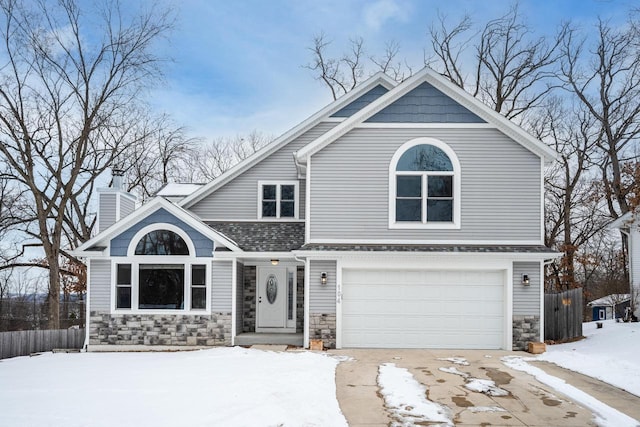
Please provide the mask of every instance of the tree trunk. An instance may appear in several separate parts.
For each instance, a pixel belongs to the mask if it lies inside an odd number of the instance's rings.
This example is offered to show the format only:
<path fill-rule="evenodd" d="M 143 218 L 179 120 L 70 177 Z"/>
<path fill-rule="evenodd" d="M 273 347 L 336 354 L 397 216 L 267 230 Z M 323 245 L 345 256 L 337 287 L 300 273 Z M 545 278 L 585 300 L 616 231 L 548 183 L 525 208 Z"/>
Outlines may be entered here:
<path fill-rule="evenodd" d="M 48 303 L 48 329 L 60 329 L 59 306 L 60 282 L 59 268 L 58 263 L 56 258 L 52 259 L 49 259 L 49 280 Z"/>

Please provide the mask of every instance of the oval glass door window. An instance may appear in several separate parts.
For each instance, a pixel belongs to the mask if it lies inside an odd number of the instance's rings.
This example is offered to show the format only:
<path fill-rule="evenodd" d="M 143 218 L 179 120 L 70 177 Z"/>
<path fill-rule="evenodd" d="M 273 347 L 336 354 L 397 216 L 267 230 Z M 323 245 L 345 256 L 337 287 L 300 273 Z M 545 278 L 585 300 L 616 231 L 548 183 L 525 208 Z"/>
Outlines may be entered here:
<path fill-rule="evenodd" d="M 277 296 L 278 286 L 277 280 L 275 276 L 276 275 L 270 274 L 267 279 L 266 286 L 266 293 L 267 299 L 270 304 L 273 304 L 275 301 Z"/>

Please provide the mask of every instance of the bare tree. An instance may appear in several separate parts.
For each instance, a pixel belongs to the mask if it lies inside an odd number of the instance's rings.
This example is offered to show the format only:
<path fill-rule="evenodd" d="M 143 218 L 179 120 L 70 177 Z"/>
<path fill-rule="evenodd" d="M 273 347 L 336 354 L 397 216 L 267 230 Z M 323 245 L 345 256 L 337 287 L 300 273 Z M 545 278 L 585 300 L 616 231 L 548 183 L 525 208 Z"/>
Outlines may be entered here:
<path fill-rule="evenodd" d="M 557 35 L 550 40 L 544 36 L 534 36 L 532 29 L 523 21 L 516 3 L 505 15 L 489 21 L 480 29 L 476 29 L 470 17 L 466 15 L 456 24 L 450 28 L 442 15 L 438 15 L 438 24 L 430 27 L 432 55 L 426 62 L 461 87 L 507 118 L 514 119 L 541 104 L 557 82 L 555 78 L 554 67 L 560 56 L 560 45 L 568 28 L 564 25 Z"/>
<path fill-rule="evenodd" d="M 640 52 L 640 32 L 632 21 L 626 26 L 614 27 L 600 18 L 596 26 L 595 40 L 592 46 L 588 47 L 586 38 L 580 36 L 577 30 L 570 31 L 563 44 L 562 79 L 566 88 L 582 104 L 597 126 L 597 132 L 592 162 L 599 168 L 604 192 L 610 217 L 616 218 L 630 210 L 629 198 L 634 186 L 624 185 L 623 177 L 625 165 L 637 161 L 638 150 L 637 142 L 640 135 Z"/>
<path fill-rule="evenodd" d="M 411 76 L 413 72 L 412 67 L 404 60 L 398 59 L 400 51 L 400 44 L 395 41 L 386 42 L 384 51 L 379 55 L 366 55 L 363 37 L 350 38 L 347 51 L 341 55 L 335 56 L 329 52 L 331 41 L 328 41 L 323 32 L 313 38 L 312 46 L 308 48 L 312 54 L 312 62 L 303 66 L 313 72 L 316 79 L 322 81 L 330 91 L 334 100 L 355 88 L 362 80 L 376 72 L 383 72 L 395 80 L 400 82 Z"/>
<path fill-rule="evenodd" d="M 36 265 L 48 269 L 49 286 L 48 297 L 50 329 L 59 326 L 60 257 L 70 257 L 66 250 L 71 234 L 81 241 L 90 237 L 91 224 L 84 222 L 87 217 L 86 205 L 96 179 L 126 147 L 137 143 L 136 126 L 146 115 L 146 110 L 140 101 L 144 90 L 160 76 L 160 60 L 152 49 L 154 42 L 165 35 L 172 25 L 170 14 L 158 8 L 133 15 L 124 13 L 116 1 L 106 1 L 86 14 L 77 0 L 24 2 L 19 0 L 1 0 L 0 5 L 0 38 L 2 42 L 0 81 L 0 156 L 10 168 L 10 179 L 28 194 L 29 210 L 24 213 L 21 230 L 25 235 L 37 240 L 43 247 L 46 263 Z"/>
<path fill-rule="evenodd" d="M 273 140 L 274 137 L 255 130 L 246 135 L 238 135 L 234 137 L 220 137 L 198 147 L 192 152 L 193 156 L 190 160 L 188 169 L 192 171 L 192 175 L 190 181 L 197 182 L 207 182 L 212 180 L 228 170 L 236 164 L 247 158 L 267 145 Z"/>
<path fill-rule="evenodd" d="M 595 133 L 594 122 L 581 106 L 566 106 L 561 98 L 555 97 L 547 101 L 545 110 L 540 110 L 537 115 L 530 115 L 530 126 L 535 136 L 541 140 L 546 142 L 558 152 L 558 160 L 547 172 L 545 179 L 545 245 L 556 248 L 564 253 L 563 257 L 550 266 L 552 280 L 554 290 L 563 290 L 580 286 L 575 273 L 575 258 L 588 241 L 603 230 L 608 220 L 602 209 L 602 197 L 597 184 L 597 175 L 590 171 L 590 155 L 593 151 Z"/>
<path fill-rule="evenodd" d="M 138 125 L 137 132 L 139 144 L 130 144 L 116 162 L 125 172 L 125 179 L 127 183 L 127 190 L 138 196 L 139 201 L 143 202 L 153 195 L 163 186 L 170 182 L 192 181 L 193 175 L 189 162 L 199 148 L 199 139 L 186 137 L 185 129 L 174 124 L 172 120 L 165 115 L 157 117 L 151 117 Z"/>

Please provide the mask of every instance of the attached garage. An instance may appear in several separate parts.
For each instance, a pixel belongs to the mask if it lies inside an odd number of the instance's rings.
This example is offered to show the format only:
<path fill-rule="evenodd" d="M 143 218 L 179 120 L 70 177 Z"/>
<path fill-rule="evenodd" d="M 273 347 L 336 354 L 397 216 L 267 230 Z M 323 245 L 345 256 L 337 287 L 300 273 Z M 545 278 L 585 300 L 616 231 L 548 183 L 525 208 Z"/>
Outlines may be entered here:
<path fill-rule="evenodd" d="M 448 348 L 471 349 L 496 349 L 505 348 L 505 270 L 488 271 L 484 270 L 463 271 L 457 270 L 342 269 L 341 347 L 402 348 Z"/>

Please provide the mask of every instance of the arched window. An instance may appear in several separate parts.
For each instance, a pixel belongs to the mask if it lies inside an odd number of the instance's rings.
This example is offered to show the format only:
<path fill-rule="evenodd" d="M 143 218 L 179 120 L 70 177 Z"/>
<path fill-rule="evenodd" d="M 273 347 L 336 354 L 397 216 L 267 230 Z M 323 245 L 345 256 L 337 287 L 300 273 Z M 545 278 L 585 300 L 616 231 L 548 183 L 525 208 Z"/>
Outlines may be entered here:
<path fill-rule="evenodd" d="M 210 265 L 205 259 L 197 257 L 193 242 L 187 232 L 172 224 L 158 223 L 145 227 L 137 232 L 130 241 L 126 258 L 116 261 L 114 279 L 115 292 L 114 305 L 116 310 L 149 311 L 165 312 L 169 310 L 184 313 L 201 313 L 209 309 L 210 281 Z"/>
<path fill-rule="evenodd" d="M 456 155 L 449 146 L 438 140 L 431 138 L 418 138 L 406 143 L 397 150 L 390 164 L 390 228 L 459 228 L 459 199 L 460 177 L 459 163 Z"/>
<path fill-rule="evenodd" d="M 189 255 L 189 250 L 186 243 L 183 238 L 176 233 L 172 231 L 161 229 L 163 230 L 154 230 L 143 236 L 139 241 L 135 249 L 135 255 Z"/>

